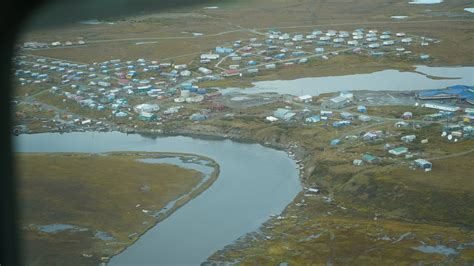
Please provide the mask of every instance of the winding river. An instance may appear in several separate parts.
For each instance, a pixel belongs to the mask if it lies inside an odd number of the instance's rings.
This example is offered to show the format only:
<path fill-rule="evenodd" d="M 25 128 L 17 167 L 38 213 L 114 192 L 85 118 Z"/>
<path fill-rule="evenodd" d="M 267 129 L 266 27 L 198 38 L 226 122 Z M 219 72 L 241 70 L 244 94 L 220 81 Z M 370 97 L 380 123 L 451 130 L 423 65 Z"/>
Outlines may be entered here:
<path fill-rule="evenodd" d="M 99 133 L 93 132 L 62 134 L 50 133 L 14 136 L 15 151 L 20 152 L 89 152 L 130 151 L 181 152 L 207 156 L 214 159 L 220 166 L 220 175 L 211 187 L 176 211 L 171 216 L 154 226 L 123 252 L 110 260 L 109 265 L 177 265 L 198 265 L 215 252 L 248 232 L 254 231 L 273 214 L 280 214 L 301 189 L 296 163 L 288 157 L 285 152 L 268 148 L 258 144 L 239 143 L 229 140 L 205 140 L 179 136 L 175 137 L 167 137 L 149 138 L 138 135 L 128 135 L 116 132 Z"/>

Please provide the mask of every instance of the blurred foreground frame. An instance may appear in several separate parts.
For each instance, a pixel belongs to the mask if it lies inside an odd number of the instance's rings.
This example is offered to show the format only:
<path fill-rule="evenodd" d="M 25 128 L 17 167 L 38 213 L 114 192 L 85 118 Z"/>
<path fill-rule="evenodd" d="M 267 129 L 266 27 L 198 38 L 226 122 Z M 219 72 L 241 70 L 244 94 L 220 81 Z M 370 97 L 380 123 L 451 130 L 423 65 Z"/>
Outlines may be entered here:
<path fill-rule="evenodd" d="M 15 53 L 16 42 L 23 31 L 36 28 L 52 28 L 59 27 L 85 19 L 97 17 L 105 18 L 122 16 L 136 13 L 149 12 L 157 12 L 165 9 L 217 1 L 209 0 L 181 0 L 177 1 L 161 0 L 84 0 L 80 1 L 66 0 L 3 0 L 0 12 L 2 35 L 1 47 L 0 82 L 2 95 L 0 105 L 0 111 L 2 119 L 0 124 L 2 144 L 0 164 L 2 174 L 0 186 L 1 204 L 1 223 L 0 227 L 1 247 L 0 266 L 23 265 L 21 257 L 21 251 L 19 243 L 19 233 L 17 219 L 16 185 L 12 152 L 13 152 L 11 131 L 12 113 L 10 102 L 12 93 L 12 59 Z"/>

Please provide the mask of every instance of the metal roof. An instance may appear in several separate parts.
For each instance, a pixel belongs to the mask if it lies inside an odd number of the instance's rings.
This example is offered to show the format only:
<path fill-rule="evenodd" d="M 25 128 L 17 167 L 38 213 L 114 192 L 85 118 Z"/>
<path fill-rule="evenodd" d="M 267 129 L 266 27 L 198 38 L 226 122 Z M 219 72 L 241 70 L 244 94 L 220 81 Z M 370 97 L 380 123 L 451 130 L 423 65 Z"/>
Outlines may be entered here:
<path fill-rule="evenodd" d="M 456 85 L 448 87 L 446 89 L 442 89 L 428 90 L 422 91 L 419 93 L 419 97 L 422 98 L 427 97 L 425 98 L 438 97 L 451 97 L 458 98 L 462 100 L 474 100 L 474 86 Z"/>

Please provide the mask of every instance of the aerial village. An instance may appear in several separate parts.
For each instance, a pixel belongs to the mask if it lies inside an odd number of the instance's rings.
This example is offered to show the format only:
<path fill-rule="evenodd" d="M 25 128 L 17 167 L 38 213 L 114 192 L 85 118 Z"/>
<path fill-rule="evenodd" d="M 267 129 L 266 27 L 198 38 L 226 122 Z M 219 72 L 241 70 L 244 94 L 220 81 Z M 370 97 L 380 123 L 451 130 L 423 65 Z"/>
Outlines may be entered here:
<path fill-rule="evenodd" d="M 391 94 L 407 106 L 407 111 L 400 111 L 396 117 L 388 118 L 371 112 L 373 106 L 391 105 L 383 91 L 372 97 L 367 91 L 346 91 L 342 87 L 340 92 L 323 97 L 282 95 L 275 93 L 245 94 L 223 94 L 223 88 L 213 87 L 202 88 L 199 83 L 225 79 L 236 79 L 278 69 L 291 67 L 296 64 L 306 64 L 311 60 L 330 60 L 335 57 L 351 54 L 362 56 L 403 58 L 419 62 L 430 59 L 429 48 L 441 40 L 400 32 L 357 29 L 351 32 L 332 30 L 323 31 L 317 30 L 303 34 L 289 34 L 274 30 L 267 32 L 265 37 L 240 40 L 217 46 L 213 51 L 204 51 L 192 65 L 156 61 L 143 58 L 127 61 L 116 59 L 86 65 L 73 62 L 21 54 L 21 50 L 36 49 L 58 46 L 87 45 L 83 39 L 77 43 L 55 41 L 50 44 L 31 42 L 25 43 L 15 60 L 15 78 L 20 88 L 24 86 L 26 92 L 12 102 L 17 106 L 30 106 L 36 112 L 50 112 L 47 116 L 30 118 L 19 108 L 15 115 L 19 122 L 14 129 L 14 134 L 31 133 L 42 131 L 64 132 L 92 130 L 97 131 L 121 130 L 128 133 L 145 131 L 166 134 L 166 125 L 175 121 L 186 121 L 193 123 L 223 119 L 232 119 L 240 115 L 249 107 L 261 107 L 262 112 L 256 115 L 263 123 L 278 123 L 303 125 L 309 127 L 323 127 L 334 131 L 334 137 L 327 146 L 335 149 L 346 143 L 383 143 L 387 154 L 383 157 L 368 153 L 361 153 L 360 158 L 352 160 L 355 167 L 362 167 L 366 164 L 379 164 L 388 159 L 408 162 L 409 167 L 429 171 L 437 167 L 417 152 L 418 143 L 430 146 L 430 139 L 421 139 L 415 134 L 403 135 L 396 129 L 405 128 L 418 129 L 430 124 L 440 124 L 438 137 L 450 142 L 459 142 L 474 136 L 474 87 L 461 85 L 446 88 Z M 393 130 L 383 130 L 372 127 L 384 121 L 393 121 Z M 426 53 L 415 54 L 410 50 L 413 46 L 426 48 Z M 422 117 L 414 115 L 410 109 L 424 109 Z M 343 128 L 350 128 L 354 134 L 338 133 Z M 398 139 L 393 143 L 386 142 L 387 138 Z M 37 124 L 35 129 L 30 124 Z"/>

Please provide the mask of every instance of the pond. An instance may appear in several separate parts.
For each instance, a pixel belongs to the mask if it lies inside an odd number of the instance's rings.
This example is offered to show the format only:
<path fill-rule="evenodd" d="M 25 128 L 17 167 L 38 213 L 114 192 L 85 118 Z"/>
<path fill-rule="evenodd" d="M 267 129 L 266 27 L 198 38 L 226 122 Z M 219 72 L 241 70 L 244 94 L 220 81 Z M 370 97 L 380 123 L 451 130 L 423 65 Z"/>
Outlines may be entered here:
<path fill-rule="evenodd" d="M 436 89 L 456 85 L 470 85 L 474 84 L 474 67 L 438 67 L 416 66 L 416 72 L 403 72 L 396 70 L 386 70 L 365 74 L 359 74 L 338 76 L 303 78 L 291 80 L 280 80 L 255 82 L 254 87 L 246 89 L 232 88 L 223 89 L 220 91 L 224 94 L 240 93 L 251 94 L 269 92 L 273 92 L 281 94 L 289 94 L 298 96 L 305 95 L 309 95 L 316 96 L 322 93 L 336 92 L 341 91 L 368 90 L 380 91 L 384 90 L 389 91 L 421 90 L 428 89 Z"/>

